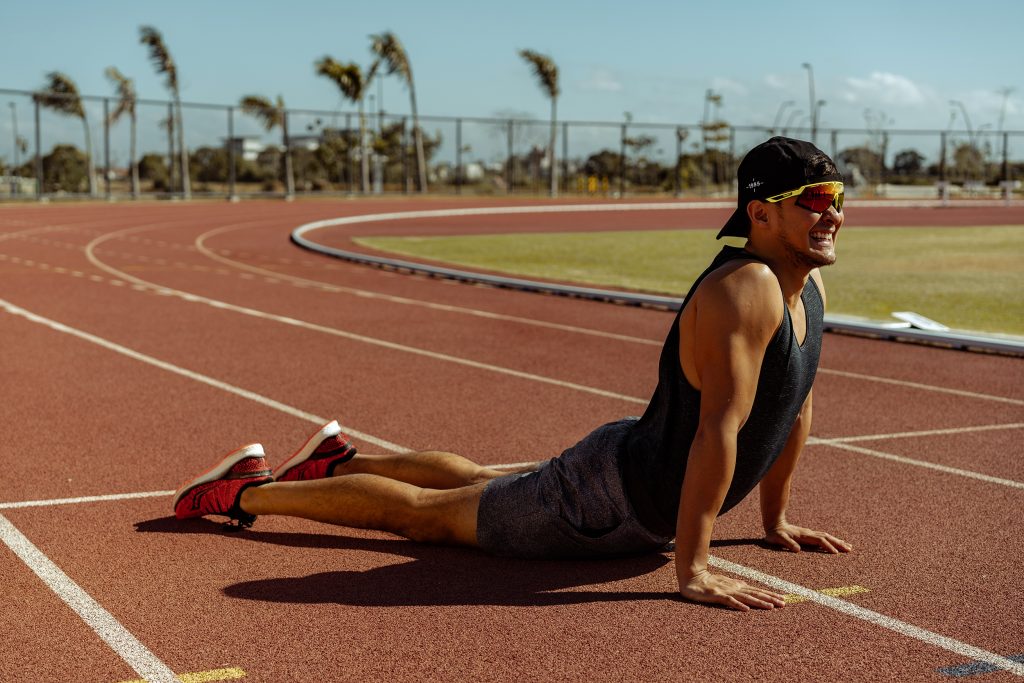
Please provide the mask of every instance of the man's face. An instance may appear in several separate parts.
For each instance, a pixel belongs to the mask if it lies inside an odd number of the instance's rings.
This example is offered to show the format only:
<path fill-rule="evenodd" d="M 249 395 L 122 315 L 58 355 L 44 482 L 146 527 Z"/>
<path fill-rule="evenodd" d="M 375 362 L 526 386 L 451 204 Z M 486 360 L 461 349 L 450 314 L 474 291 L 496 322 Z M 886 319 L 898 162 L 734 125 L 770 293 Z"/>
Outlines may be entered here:
<path fill-rule="evenodd" d="M 774 213 L 776 218 L 775 235 L 792 263 L 798 266 L 821 267 L 831 265 L 836 261 L 835 245 L 837 234 L 844 221 L 844 214 L 830 205 L 824 212 L 818 213 L 796 205 L 796 198 L 792 197 L 774 204 Z"/>

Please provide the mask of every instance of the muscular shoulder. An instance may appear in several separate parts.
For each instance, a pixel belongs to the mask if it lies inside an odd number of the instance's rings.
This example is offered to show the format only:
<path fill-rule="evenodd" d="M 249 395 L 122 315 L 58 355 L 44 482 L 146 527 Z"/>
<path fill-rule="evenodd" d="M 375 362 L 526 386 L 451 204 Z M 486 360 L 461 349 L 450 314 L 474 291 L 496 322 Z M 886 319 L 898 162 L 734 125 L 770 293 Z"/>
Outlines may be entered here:
<path fill-rule="evenodd" d="M 701 284 L 695 296 L 695 310 L 699 327 L 742 333 L 746 336 L 769 339 L 781 322 L 783 314 L 783 304 L 779 282 L 767 265 L 752 261 L 743 261 L 726 265 L 708 276 Z"/>

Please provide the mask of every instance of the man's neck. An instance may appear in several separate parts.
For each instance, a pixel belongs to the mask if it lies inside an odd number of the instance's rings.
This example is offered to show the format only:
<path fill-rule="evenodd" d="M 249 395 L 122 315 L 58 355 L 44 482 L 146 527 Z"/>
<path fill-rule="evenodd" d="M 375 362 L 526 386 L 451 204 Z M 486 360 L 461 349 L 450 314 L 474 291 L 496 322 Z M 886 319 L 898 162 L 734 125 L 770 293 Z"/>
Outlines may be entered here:
<path fill-rule="evenodd" d="M 758 249 L 749 239 L 743 249 L 765 263 L 772 271 L 778 280 L 786 303 L 792 309 L 798 301 L 813 268 L 812 266 L 801 264 L 795 264 L 790 256 L 786 254 L 770 253 L 764 249 Z"/>

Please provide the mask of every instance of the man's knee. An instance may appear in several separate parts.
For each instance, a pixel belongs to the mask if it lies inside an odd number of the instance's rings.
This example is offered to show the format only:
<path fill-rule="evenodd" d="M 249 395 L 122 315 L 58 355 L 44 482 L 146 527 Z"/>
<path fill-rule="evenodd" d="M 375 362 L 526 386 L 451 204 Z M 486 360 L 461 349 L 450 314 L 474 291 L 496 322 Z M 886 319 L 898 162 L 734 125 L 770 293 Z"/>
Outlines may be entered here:
<path fill-rule="evenodd" d="M 420 489 L 411 499 L 404 519 L 399 524 L 401 535 L 415 541 L 432 543 L 476 546 L 476 522 L 480 496 L 483 489 L 483 484 L 451 490 Z"/>

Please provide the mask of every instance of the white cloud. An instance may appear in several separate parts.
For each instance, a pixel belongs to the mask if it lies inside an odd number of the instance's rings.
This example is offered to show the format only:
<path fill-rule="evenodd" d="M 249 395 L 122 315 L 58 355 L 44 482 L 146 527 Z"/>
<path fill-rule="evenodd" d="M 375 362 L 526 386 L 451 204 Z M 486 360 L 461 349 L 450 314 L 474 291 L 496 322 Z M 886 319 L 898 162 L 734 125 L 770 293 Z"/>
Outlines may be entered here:
<path fill-rule="evenodd" d="M 789 89 L 789 84 L 784 78 L 774 74 L 769 74 L 764 77 L 764 84 L 773 89 L 780 90 Z"/>
<path fill-rule="evenodd" d="M 711 89 L 720 93 L 727 94 L 731 94 L 741 96 L 745 96 L 749 93 L 747 87 L 742 84 L 723 77 L 714 77 L 711 83 Z"/>
<path fill-rule="evenodd" d="M 925 104 L 930 99 L 928 94 L 925 90 L 906 77 L 886 72 L 874 72 L 867 78 L 848 77 L 846 81 L 848 89 L 842 96 L 844 100 L 853 103 L 864 102 L 900 106 Z"/>
<path fill-rule="evenodd" d="M 620 79 L 611 70 L 603 68 L 593 68 L 587 79 L 580 84 L 580 87 L 585 90 L 593 90 L 605 92 L 618 92 L 623 89 L 623 85 Z"/>

